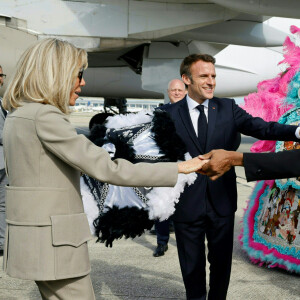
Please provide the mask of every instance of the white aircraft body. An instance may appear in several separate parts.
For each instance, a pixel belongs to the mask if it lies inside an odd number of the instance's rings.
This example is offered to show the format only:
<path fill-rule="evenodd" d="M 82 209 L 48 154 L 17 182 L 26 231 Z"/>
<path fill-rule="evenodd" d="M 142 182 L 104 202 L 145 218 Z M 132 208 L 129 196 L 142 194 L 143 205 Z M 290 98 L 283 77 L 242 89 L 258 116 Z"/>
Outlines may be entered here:
<path fill-rule="evenodd" d="M 210 53 L 216 57 L 217 82 L 216 95 L 231 97 L 245 95 L 256 90 L 257 83 L 262 80 L 273 77 L 279 72 L 277 64 L 282 58 L 282 43 L 288 33 L 273 25 L 269 16 L 289 18 L 300 18 L 300 1 L 296 0 L 221 0 L 139 0 L 75 0 L 71 1 L 55 0 L 1 0 L 0 11 L 0 63 L 10 77 L 21 54 L 34 41 L 49 37 L 55 37 L 69 41 L 79 47 L 86 49 L 89 55 L 89 67 L 84 75 L 87 83 L 83 90 L 82 96 L 93 96 L 109 98 L 162 98 L 165 93 L 168 81 L 174 78 L 180 78 L 179 67 L 183 58 L 192 53 Z"/>

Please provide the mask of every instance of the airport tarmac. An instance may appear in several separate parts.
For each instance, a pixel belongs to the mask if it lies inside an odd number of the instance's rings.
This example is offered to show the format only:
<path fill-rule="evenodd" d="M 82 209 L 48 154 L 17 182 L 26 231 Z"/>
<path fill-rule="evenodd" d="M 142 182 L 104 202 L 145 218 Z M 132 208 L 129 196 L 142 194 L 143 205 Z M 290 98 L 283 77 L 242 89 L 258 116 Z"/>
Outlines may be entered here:
<path fill-rule="evenodd" d="M 106 248 L 104 244 L 95 243 L 95 239 L 89 242 L 89 246 L 92 269 L 91 276 L 95 291 L 96 299 L 111 300 L 142 300 L 186 299 L 177 254 L 175 235 L 170 234 L 169 249 L 164 256 L 155 258 L 151 255 L 156 246 L 156 236 L 147 233 L 142 236 L 133 240 L 123 240 L 115 241 L 112 248 Z M 291 274 L 278 269 L 270 269 L 253 265 L 241 247 L 238 238 L 241 228 L 241 222 L 243 215 L 243 211 L 254 184 L 246 182 L 243 168 L 237 167 L 238 209 L 236 213 L 232 270 L 231 278 L 227 300 L 236 300 L 260 299 L 269 300 L 300 300 L 300 294 L 299 275 Z M 34 282 L 10 278 L 1 269 L 0 274 L 0 300 L 32 300 L 41 299 Z M 80 127 L 80 132 L 87 132 L 88 116 L 81 117 L 71 115 L 71 121 L 76 127 Z M 239 150 L 244 152 L 249 151 L 251 144 L 256 140 L 246 137 L 242 137 L 242 143 Z M 209 267 L 207 263 L 207 280 Z M 3 259 L 1 256 L 0 262 L 1 266 Z M 19 245 L 25 248 L 26 245 Z"/>

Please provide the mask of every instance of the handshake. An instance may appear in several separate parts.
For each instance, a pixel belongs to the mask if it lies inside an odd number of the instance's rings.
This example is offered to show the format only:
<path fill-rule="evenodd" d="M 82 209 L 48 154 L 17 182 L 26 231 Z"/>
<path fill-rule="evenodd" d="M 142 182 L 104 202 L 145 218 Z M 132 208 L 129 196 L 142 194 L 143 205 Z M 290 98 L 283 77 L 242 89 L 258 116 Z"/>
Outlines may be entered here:
<path fill-rule="evenodd" d="M 179 173 L 183 173 L 187 174 L 191 172 L 196 172 L 201 174 L 206 175 L 212 180 L 216 180 L 229 170 L 234 166 L 243 166 L 243 153 L 232 151 L 228 151 L 220 149 L 218 150 L 213 150 L 207 154 L 201 155 L 190 160 L 183 162 L 178 163 Z"/>

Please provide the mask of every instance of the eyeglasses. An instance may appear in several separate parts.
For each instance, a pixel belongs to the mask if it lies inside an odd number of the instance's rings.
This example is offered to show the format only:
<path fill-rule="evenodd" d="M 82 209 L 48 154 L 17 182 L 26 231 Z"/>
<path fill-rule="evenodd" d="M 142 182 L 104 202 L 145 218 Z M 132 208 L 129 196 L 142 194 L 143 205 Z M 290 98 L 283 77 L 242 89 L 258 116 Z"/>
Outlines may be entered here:
<path fill-rule="evenodd" d="M 79 83 L 80 83 L 83 77 L 83 75 L 84 69 L 82 69 L 84 68 L 80 69 L 79 74 L 78 72 Z"/>
<path fill-rule="evenodd" d="M 6 74 L 0 74 L 0 77 L 6 78 Z"/>

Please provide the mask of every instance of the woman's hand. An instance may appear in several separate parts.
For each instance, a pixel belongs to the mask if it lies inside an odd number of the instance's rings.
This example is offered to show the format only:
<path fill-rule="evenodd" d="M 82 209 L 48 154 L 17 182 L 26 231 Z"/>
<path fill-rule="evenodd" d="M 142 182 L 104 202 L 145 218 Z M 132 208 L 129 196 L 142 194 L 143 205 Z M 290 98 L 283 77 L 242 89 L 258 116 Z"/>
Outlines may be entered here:
<path fill-rule="evenodd" d="M 201 170 L 202 166 L 208 162 L 210 160 L 201 160 L 200 158 L 196 157 L 187 161 L 183 161 L 178 163 L 178 172 L 181 173 L 187 174 Z"/>

